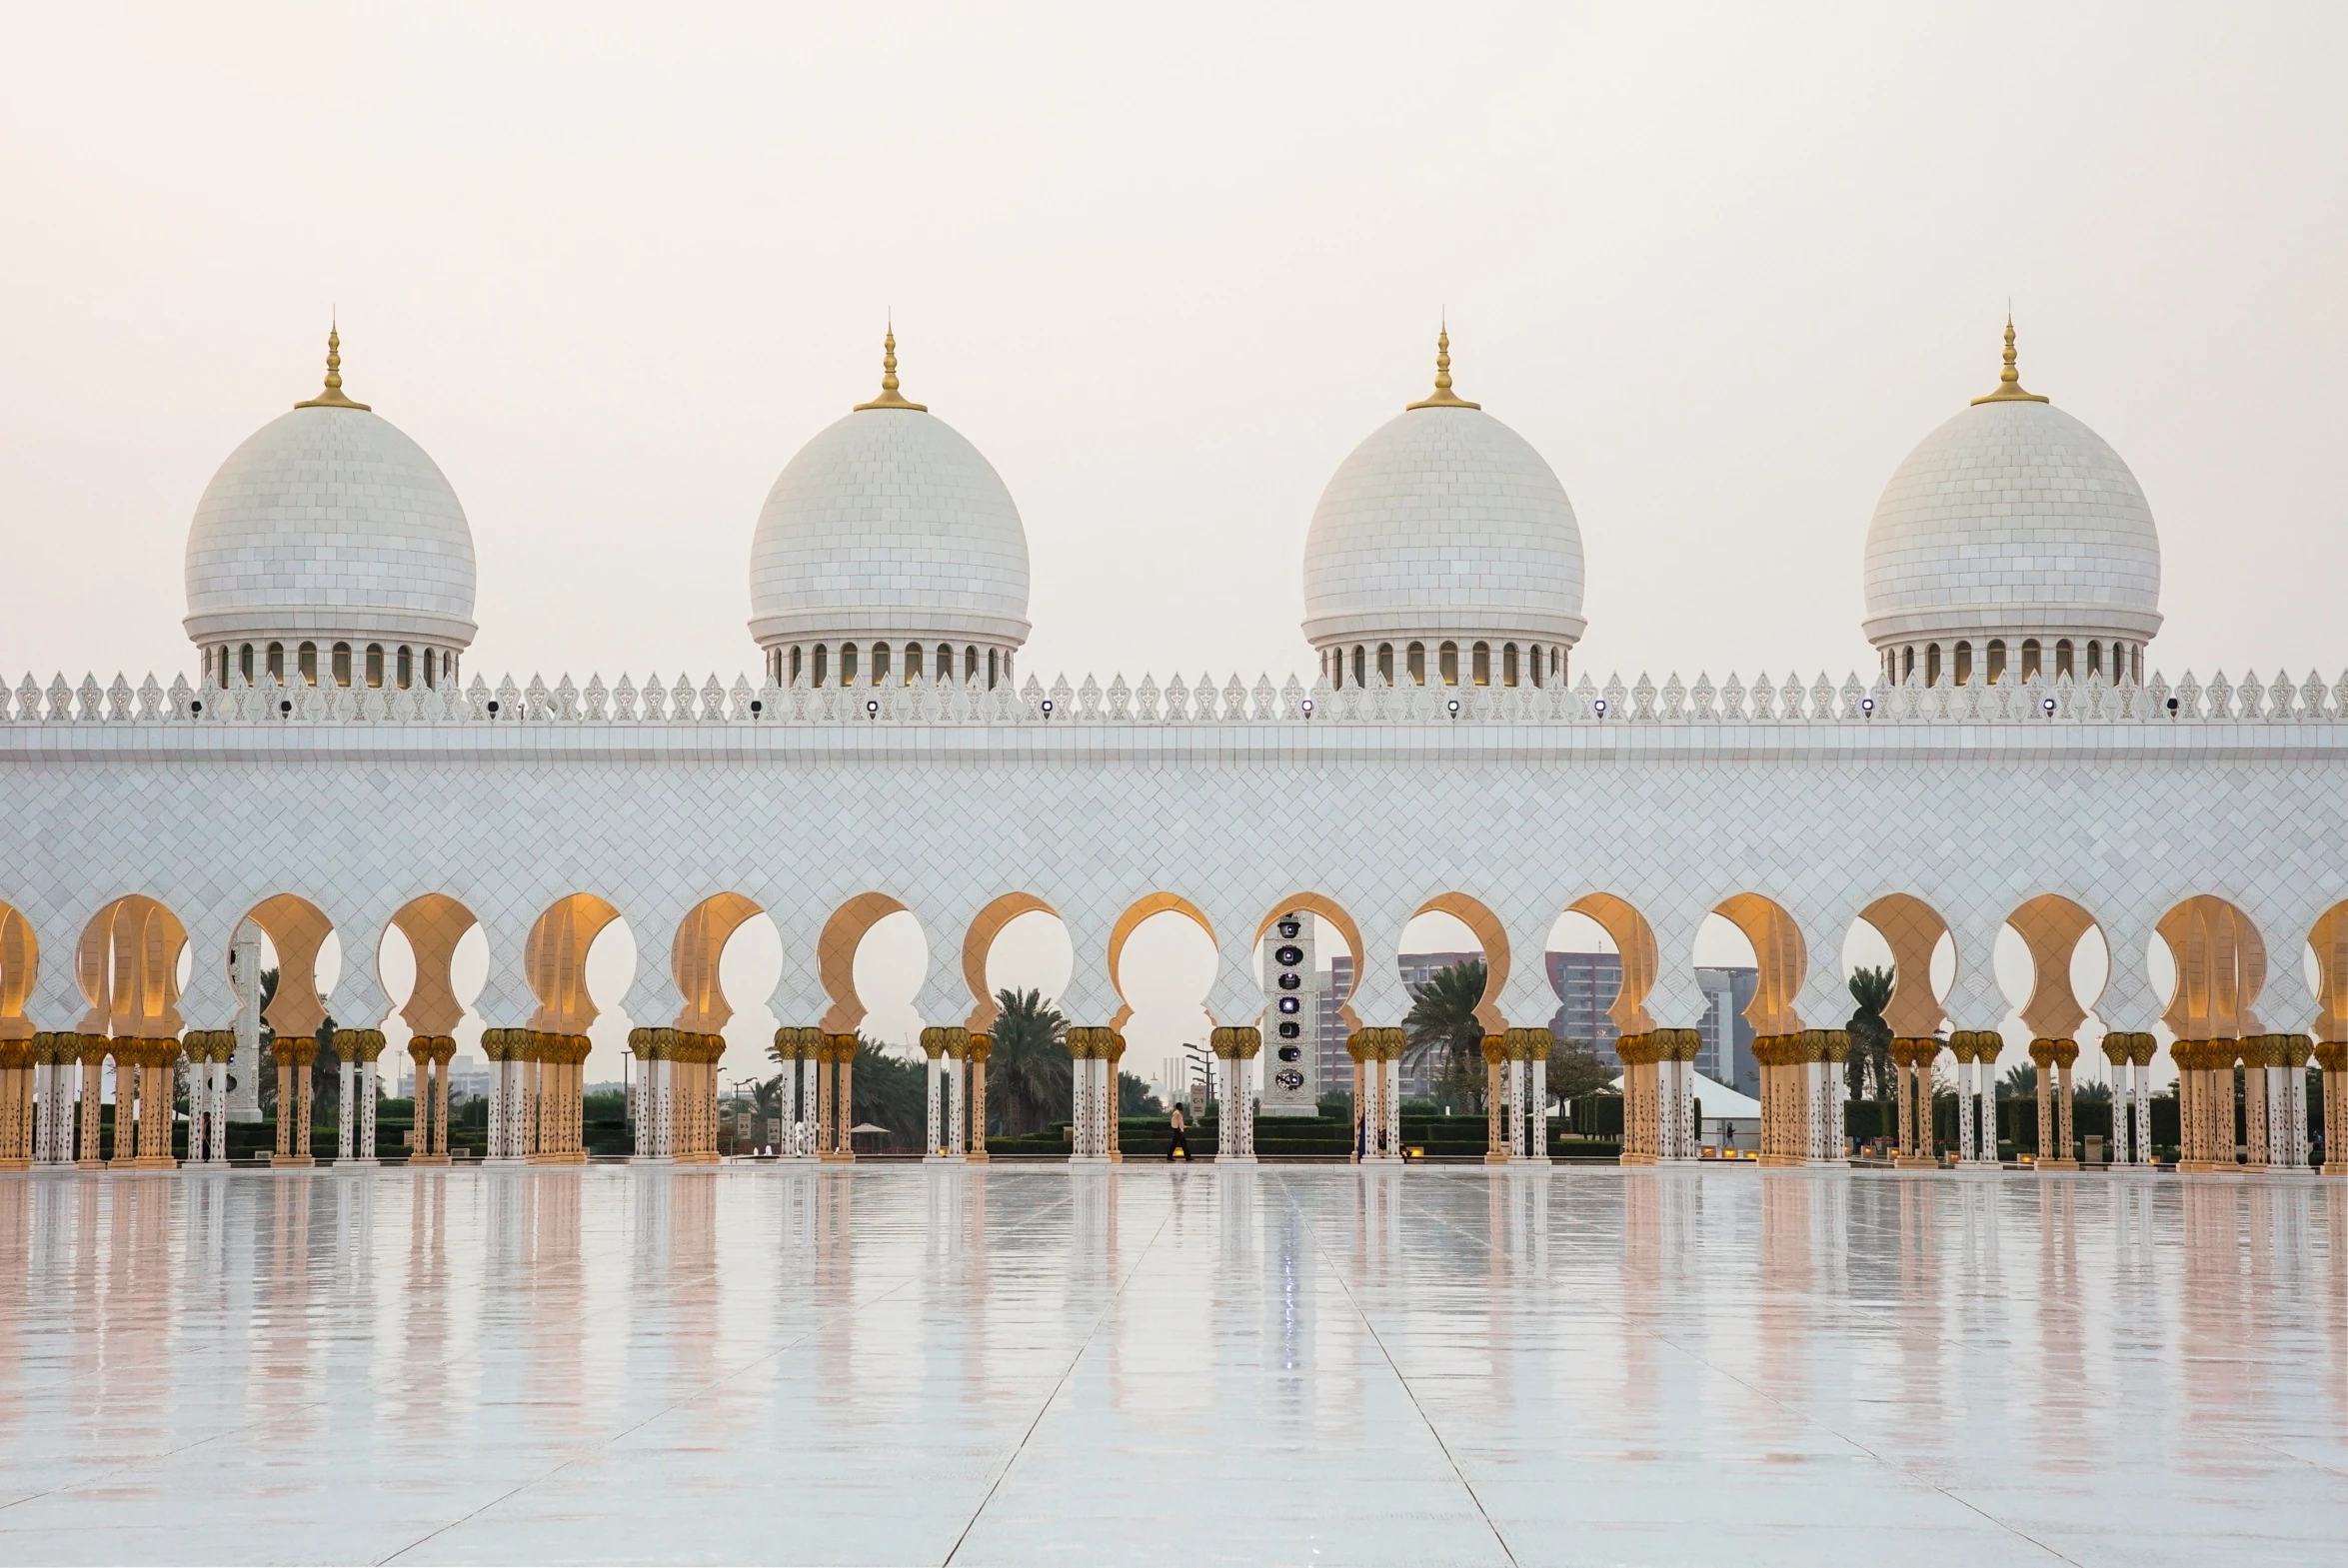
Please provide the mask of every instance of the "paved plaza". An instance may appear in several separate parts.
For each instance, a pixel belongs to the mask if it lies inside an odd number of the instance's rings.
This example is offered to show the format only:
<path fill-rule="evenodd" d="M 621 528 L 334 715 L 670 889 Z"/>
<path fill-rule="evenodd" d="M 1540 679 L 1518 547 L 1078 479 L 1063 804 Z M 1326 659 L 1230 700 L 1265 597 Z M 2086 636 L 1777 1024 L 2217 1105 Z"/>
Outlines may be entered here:
<path fill-rule="evenodd" d="M 0 1283 L 0 1561 L 1065 1563 L 2340 1563 L 2348 1541 L 2348 1184 L 2302 1180 L 1687 1170 L 836 1168 L 20 1176 L 0 1184 L 0 1240 L 27 1263 Z"/>

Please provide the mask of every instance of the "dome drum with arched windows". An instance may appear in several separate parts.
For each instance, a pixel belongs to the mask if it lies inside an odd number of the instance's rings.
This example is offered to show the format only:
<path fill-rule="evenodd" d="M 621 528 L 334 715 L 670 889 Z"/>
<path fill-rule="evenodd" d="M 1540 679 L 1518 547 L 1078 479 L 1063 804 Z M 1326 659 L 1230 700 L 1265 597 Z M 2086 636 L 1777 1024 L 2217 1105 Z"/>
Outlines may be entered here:
<path fill-rule="evenodd" d="M 944 680 L 993 686 L 1008 681 L 1028 633 L 1029 556 L 1021 516 L 1002 478 L 967 439 L 900 392 L 893 328 L 886 338 L 882 394 L 818 434 L 792 459 L 770 492 L 757 524 L 751 557 L 752 633 L 766 652 L 768 676 L 779 685 L 840 686 Z"/>
<path fill-rule="evenodd" d="M 2000 385 L 1926 437 L 1897 469 L 1874 510 L 1865 552 L 1865 632 L 1893 682 L 1917 676 L 1929 684 L 2062 677 L 2141 681 L 2144 647 L 2159 630 L 2160 551 L 2153 519 L 2139 483 L 2115 451 L 2083 423 L 2020 387 L 2013 328 L 2008 321 Z"/>
<path fill-rule="evenodd" d="M 185 554 L 186 632 L 199 649 L 205 677 L 224 686 L 233 680 L 407 688 L 453 682 L 474 635 L 475 559 L 468 521 L 447 478 L 412 438 L 343 392 L 337 330 L 330 331 L 325 388 L 249 437 L 221 466 L 198 504 Z"/>
<path fill-rule="evenodd" d="M 1527 441 L 1453 391 L 1446 330 L 1438 335 L 1435 391 L 1368 436 L 1342 463 L 1325 488 L 1311 520 L 1305 549 L 1303 630 L 1332 686 L 1390 684 L 1544 685 L 1565 680 L 1570 651 L 1584 631 L 1582 547 L 1574 512 L 1553 471 Z"/>

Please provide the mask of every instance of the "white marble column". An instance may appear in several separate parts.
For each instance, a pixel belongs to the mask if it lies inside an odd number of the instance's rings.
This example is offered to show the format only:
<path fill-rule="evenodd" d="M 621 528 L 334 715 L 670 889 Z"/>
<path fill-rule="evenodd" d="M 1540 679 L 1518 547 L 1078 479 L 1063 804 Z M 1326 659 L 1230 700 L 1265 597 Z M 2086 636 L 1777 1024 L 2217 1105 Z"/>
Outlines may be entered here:
<path fill-rule="evenodd" d="M 1398 1163 L 1405 1160 L 1401 1130 L 1402 1115 L 1401 1063 L 1398 1056 L 1387 1056 L 1379 1064 L 1383 1085 L 1381 1091 L 1381 1107 L 1385 1121 L 1387 1158 Z"/>
<path fill-rule="evenodd" d="M 371 1055 L 361 1066 L 359 1091 L 359 1164 L 370 1165 L 377 1163 L 377 1135 L 378 1061 Z"/>
<path fill-rule="evenodd" d="M 487 1113 L 487 1134 L 484 1164 L 505 1164 L 513 1158 L 509 1150 L 510 1135 L 507 1123 L 507 1107 L 510 1095 L 510 1071 L 512 1064 L 500 1054 L 491 1056 L 491 1074 Z M 490 1048 L 485 1040 L 485 1051 Z"/>
<path fill-rule="evenodd" d="M 1538 1163 L 1549 1163 L 1546 1103 L 1546 1059 L 1544 1055 L 1528 1061 L 1529 1075 L 1528 1112 L 1530 1124 L 1526 1135 L 1529 1147 L 1524 1156 Z"/>
<path fill-rule="evenodd" d="M 947 1085 L 947 1151 L 950 1158 L 961 1159 L 967 1155 L 967 1083 L 968 1063 L 964 1056 L 955 1053 L 948 1060 Z"/>
<path fill-rule="evenodd" d="M 338 1050 L 337 1162 L 348 1162 L 356 1157 L 355 1135 L 355 1064 Z"/>
<path fill-rule="evenodd" d="M 1522 1159 L 1527 1152 L 1525 1137 L 1525 1061 L 1520 1057 L 1512 1055 L 1506 1064 L 1505 1090 L 1509 1130 L 1508 1151 L 1511 1159 Z"/>
<path fill-rule="evenodd" d="M 944 1056 L 933 1051 L 926 1059 L 926 1139 L 924 1151 L 925 1158 L 934 1160 L 942 1157 L 945 1142 L 944 1129 Z"/>

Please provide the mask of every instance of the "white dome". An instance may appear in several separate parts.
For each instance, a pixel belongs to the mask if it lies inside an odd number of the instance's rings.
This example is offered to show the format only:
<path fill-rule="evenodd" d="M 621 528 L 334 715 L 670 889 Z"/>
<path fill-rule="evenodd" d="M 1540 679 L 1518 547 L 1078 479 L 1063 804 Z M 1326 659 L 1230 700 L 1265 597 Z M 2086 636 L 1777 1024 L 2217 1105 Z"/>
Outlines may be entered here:
<path fill-rule="evenodd" d="M 476 567 L 469 525 L 451 485 L 426 453 L 391 423 L 356 405 L 300 406 L 263 427 L 233 452 L 204 491 L 189 534 L 185 559 L 188 636 L 200 645 L 228 638 L 411 639 L 462 649 L 473 639 Z"/>
<path fill-rule="evenodd" d="M 860 408 L 818 434 L 790 461 L 767 497 L 754 535 L 750 574 L 754 637 L 765 646 L 863 636 L 972 639 L 1016 649 L 1028 636 L 1029 557 L 1021 518 L 1006 485 L 980 452 L 943 420 L 909 406 Z"/>
<path fill-rule="evenodd" d="M 2160 552 L 2153 518 L 2136 478 L 2112 448 L 2082 423 L 2046 402 L 2009 394 L 1969 406 L 1926 437 L 1897 469 L 1874 510 L 1865 550 L 1865 634 L 1878 648 L 1916 638 L 2063 635 L 2149 640 L 2159 629 Z"/>
<path fill-rule="evenodd" d="M 1345 459 L 1324 489 L 1308 530 L 1303 571 L 1305 637 L 1316 647 L 1364 639 L 1482 635 L 1571 644 L 1584 632 L 1582 544 L 1573 510 L 1555 474 L 1532 447 L 1504 424 L 1470 405 L 1433 403 L 1412 408 L 1376 430 Z"/>

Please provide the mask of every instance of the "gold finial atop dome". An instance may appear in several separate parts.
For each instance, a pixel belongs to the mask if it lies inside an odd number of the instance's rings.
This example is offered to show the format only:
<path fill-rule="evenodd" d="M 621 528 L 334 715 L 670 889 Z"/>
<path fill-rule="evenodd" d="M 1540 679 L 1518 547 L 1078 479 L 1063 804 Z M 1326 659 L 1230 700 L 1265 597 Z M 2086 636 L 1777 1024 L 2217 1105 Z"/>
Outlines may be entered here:
<path fill-rule="evenodd" d="M 2003 364 L 1999 385 L 1992 393 L 1971 400 L 1973 405 L 2004 401 L 2051 402 L 2047 397 L 2029 393 L 2020 386 L 2017 365 L 2016 335 L 2009 309 L 2004 335 Z"/>
<path fill-rule="evenodd" d="M 855 406 L 856 411 L 891 409 L 927 412 L 927 406 L 906 400 L 901 394 L 897 368 L 896 348 L 892 319 L 885 335 L 884 371 L 881 394 L 875 400 Z"/>
<path fill-rule="evenodd" d="M 1478 409 L 1480 405 L 1455 396 L 1451 375 L 1446 322 L 1439 328 L 1434 389 L 1429 398 L 1405 406 L 1410 410 L 1439 407 Z"/>
<path fill-rule="evenodd" d="M 339 325 L 330 323 L 326 372 L 323 390 L 317 398 L 295 404 L 296 408 L 324 407 L 369 411 L 371 406 L 351 400 L 343 393 L 343 382 L 340 372 Z"/>

